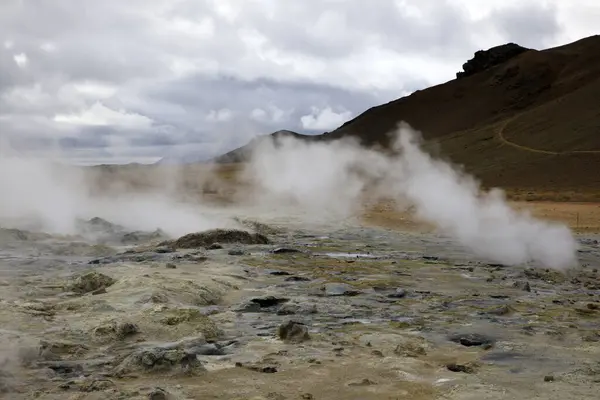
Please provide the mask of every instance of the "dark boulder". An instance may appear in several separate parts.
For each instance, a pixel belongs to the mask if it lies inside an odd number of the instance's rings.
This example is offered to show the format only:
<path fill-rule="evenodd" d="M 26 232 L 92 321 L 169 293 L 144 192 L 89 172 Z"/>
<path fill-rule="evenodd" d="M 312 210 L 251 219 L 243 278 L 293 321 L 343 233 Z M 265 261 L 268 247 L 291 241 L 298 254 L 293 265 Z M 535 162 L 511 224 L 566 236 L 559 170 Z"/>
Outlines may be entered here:
<path fill-rule="evenodd" d="M 505 62 L 525 52 L 531 50 L 514 43 L 508 43 L 500 46 L 493 47 L 487 50 L 480 50 L 474 53 L 474 57 L 463 64 L 463 71 L 458 72 L 456 75 L 457 79 L 464 78 L 478 73 Z"/>

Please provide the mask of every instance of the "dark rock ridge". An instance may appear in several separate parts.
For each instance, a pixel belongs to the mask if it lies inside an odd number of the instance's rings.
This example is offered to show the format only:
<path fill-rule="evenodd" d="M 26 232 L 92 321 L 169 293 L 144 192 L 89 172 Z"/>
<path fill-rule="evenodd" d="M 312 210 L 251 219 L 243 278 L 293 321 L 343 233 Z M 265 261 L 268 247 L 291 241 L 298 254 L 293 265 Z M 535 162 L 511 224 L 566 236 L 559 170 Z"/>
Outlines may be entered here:
<path fill-rule="evenodd" d="M 525 52 L 531 50 L 514 43 L 509 43 L 494 47 L 487 50 L 480 50 L 474 53 L 474 57 L 463 64 L 463 71 L 457 72 L 456 77 L 458 79 L 470 76 L 488 69 L 492 67 L 503 63 Z"/>

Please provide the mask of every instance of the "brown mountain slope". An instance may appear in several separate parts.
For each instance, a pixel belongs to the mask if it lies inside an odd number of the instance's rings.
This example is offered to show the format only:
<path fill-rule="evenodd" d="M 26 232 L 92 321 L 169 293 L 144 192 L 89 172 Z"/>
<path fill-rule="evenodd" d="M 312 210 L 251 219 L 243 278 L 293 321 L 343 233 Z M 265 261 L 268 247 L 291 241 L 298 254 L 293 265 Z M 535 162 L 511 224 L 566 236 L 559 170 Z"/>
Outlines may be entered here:
<path fill-rule="evenodd" d="M 565 193 L 565 199 L 600 199 L 600 36 L 592 36 L 567 45 L 541 51 L 525 49 L 513 53 L 508 61 L 488 63 L 474 73 L 464 74 L 458 79 L 425 89 L 386 104 L 372 108 L 333 131 L 314 137 L 309 140 L 331 140 L 349 136 L 359 138 L 364 145 L 389 145 L 388 132 L 392 131 L 400 121 L 406 121 L 422 133 L 428 144 L 438 147 L 443 155 L 448 157 L 482 180 L 485 186 L 499 186 L 520 191 Z M 503 45 L 483 53 L 491 53 Z M 235 161 L 244 161 L 239 156 Z"/>
<path fill-rule="evenodd" d="M 350 135 L 360 137 L 365 144 L 386 143 L 386 132 L 391 131 L 399 120 L 406 120 L 415 128 L 422 131 L 426 139 L 437 138 L 446 134 L 489 124 L 572 93 L 600 79 L 600 36 L 593 36 L 568 45 L 542 51 L 530 50 L 520 54 L 506 62 L 465 78 L 454 80 L 416 92 L 410 95 L 383 105 L 372 108 L 327 135 L 330 139 Z"/>

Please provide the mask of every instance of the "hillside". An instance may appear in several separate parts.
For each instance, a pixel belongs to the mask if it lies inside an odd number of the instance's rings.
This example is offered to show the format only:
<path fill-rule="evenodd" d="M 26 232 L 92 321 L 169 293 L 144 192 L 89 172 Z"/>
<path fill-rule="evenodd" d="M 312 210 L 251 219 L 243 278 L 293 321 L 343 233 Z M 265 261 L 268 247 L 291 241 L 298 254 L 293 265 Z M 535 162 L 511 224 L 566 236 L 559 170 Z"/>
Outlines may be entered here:
<path fill-rule="evenodd" d="M 389 146 L 388 134 L 402 119 L 421 131 L 429 144 L 479 178 L 488 186 L 500 186 L 520 190 L 553 191 L 600 191 L 600 66 L 600 36 L 592 36 L 567 45 L 540 51 L 521 47 L 512 43 L 475 53 L 475 57 L 463 65 L 464 71 L 459 72 L 454 80 L 416 92 L 392 102 L 372 108 L 333 131 L 318 136 L 304 137 L 309 140 L 332 140 L 348 136 L 357 137 L 363 144 Z M 219 163 L 244 161 L 252 147 L 252 143 L 216 159 Z M 283 131 L 300 137 L 304 135 Z"/>
<path fill-rule="evenodd" d="M 272 139 L 276 140 L 283 137 L 292 137 L 303 140 L 322 140 L 324 139 L 323 135 L 318 135 L 314 136 L 308 135 L 304 135 L 288 130 L 280 130 L 270 134 L 256 137 L 247 144 L 215 158 L 213 161 L 219 164 L 224 164 L 244 162 L 247 161 L 251 154 L 254 147 L 262 141 Z"/>

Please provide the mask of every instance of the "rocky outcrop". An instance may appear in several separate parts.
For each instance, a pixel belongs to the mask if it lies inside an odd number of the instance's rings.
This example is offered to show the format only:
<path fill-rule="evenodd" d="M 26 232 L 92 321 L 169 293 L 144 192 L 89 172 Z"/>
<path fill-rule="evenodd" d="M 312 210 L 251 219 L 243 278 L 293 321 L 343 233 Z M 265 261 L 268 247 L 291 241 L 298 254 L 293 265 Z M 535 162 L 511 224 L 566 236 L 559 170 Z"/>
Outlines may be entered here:
<path fill-rule="evenodd" d="M 457 72 L 456 77 L 458 79 L 470 76 L 505 62 L 525 52 L 531 50 L 514 43 L 510 43 L 494 47 L 487 50 L 480 50 L 474 53 L 474 57 L 463 64 L 463 71 Z"/>

